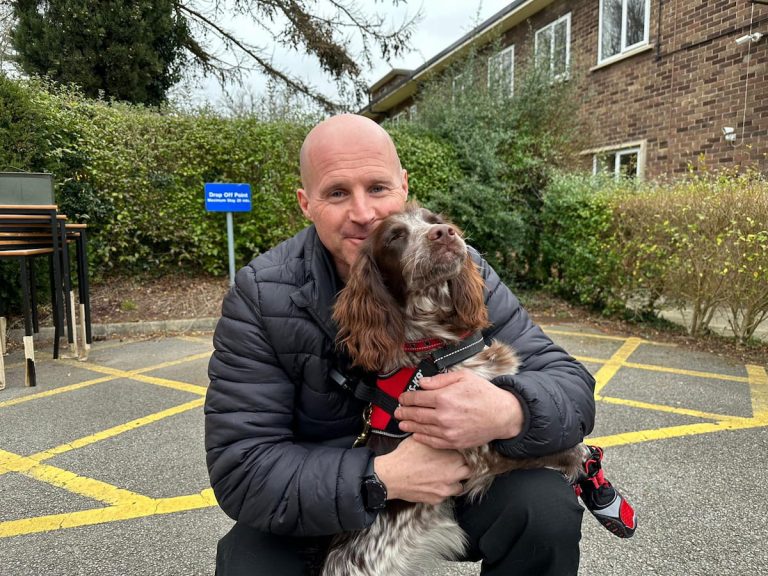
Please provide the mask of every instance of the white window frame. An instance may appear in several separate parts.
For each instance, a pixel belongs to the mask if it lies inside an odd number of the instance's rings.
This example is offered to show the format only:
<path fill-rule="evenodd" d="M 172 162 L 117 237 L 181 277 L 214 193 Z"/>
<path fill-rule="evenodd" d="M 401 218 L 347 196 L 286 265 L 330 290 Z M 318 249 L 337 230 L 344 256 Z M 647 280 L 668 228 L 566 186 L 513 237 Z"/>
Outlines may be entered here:
<path fill-rule="evenodd" d="M 468 72 L 462 72 L 454 76 L 452 80 L 452 100 L 454 100 L 460 95 L 464 93 L 469 87 L 468 81 L 471 82 L 471 78 Z"/>
<path fill-rule="evenodd" d="M 599 30 L 597 42 L 598 42 L 598 64 L 609 62 L 615 59 L 620 59 L 627 53 L 649 44 L 650 32 L 650 20 L 651 4 L 650 0 L 645 0 L 645 10 L 643 40 L 627 46 L 627 4 L 628 0 L 621 0 L 622 4 L 622 17 L 620 37 L 621 37 L 621 46 L 618 53 L 603 57 L 603 33 L 604 29 L 603 14 L 604 0 L 599 0 Z"/>
<path fill-rule="evenodd" d="M 593 154 L 593 174 L 598 175 L 598 167 L 599 157 L 609 156 L 613 156 L 613 166 L 610 170 L 614 178 L 618 179 L 622 176 L 621 169 L 621 157 L 633 154 L 637 156 L 634 178 L 641 179 L 643 174 L 642 164 L 644 160 L 644 151 L 642 146 L 633 146 L 635 147 L 609 149 L 598 151 Z"/>
<path fill-rule="evenodd" d="M 549 33 L 551 37 L 550 45 L 549 66 L 549 71 L 552 72 L 554 80 L 561 80 L 568 79 L 570 75 L 570 56 L 571 34 L 571 12 L 553 21 L 536 31 L 534 39 L 535 39 L 534 53 L 537 61 L 540 61 L 539 50 L 540 39 L 545 33 Z M 554 35 L 555 27 L 563 21 L 566 21 L 565 68 L 565 72 L 561 74 L 554 74 L 553 70 L 555 61 L 554 52 L 555 48 Z"/>
<path fill-rule="evenodd" d="M 400 125 L 406 118 L 406 110 L 402 110 L 398 112 L 398 113 L 391 117 L 391 122 L 395 125 Z"/>
<path fill-rule="evenodd" d="M 412 121 L 416 120 L 416 119 L 418 115 L 418 109 L 417 104 L 411 104 L 413 105 L 409 106 L 408 111 L 409 120 Z"/>
<path fill-rule="evenodd" d="M 504 56 L 509 53 L 510 54 L 508 74 L 508 81 L 507 94 L 512 95 L 514 91 L 514 82 L 515 56 L 514 45 L 510 45 L 488 58 L 487 69 L 487 84 L 489 89 L 495 89 L 499 85 L 493 75 L 494 67 L 499 66 L 495 69 L 502 69 L 504 61 Z"/>

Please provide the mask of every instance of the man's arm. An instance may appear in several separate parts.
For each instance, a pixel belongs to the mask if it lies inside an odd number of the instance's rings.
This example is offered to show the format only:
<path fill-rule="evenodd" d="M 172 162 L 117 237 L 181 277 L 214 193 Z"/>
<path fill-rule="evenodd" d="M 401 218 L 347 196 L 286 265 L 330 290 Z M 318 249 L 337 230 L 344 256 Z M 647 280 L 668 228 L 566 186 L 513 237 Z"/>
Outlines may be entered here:
<path fill-rule="evenodd" d="M 367 448 L 346 449 L 295 444 L 293 433 L 295 387 L 277 360 L 268 338 L 259 306 L 258 286 L 253 277 L 254 271 L 247 267 L 238 273 L 236 284 L 224 301 L 222 313 L 214 338 L 215 351 L 209 365 L 210 384 L 205 405 L 205 444 L 211 485 L 221 508 L 232 518 L 267 532 L 294 535 L 321 535 L 362 528 L 371 522 L 375 516 L 365 511 L 360 494 L 360 482 L 372 454 Z"/>

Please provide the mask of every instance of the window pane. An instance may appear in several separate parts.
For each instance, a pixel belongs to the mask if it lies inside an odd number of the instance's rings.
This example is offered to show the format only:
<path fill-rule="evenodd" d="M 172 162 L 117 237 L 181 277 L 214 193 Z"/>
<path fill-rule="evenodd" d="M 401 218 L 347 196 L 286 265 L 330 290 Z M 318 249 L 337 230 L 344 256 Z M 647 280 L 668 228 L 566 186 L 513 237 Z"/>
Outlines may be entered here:
<path fill-rule="evenodd" d="M 537 64 L 542 66 L 546 69 L 549 69 L 551 65 L 552 37 L 552 28 L 551 26 L 536 33 L 536 58 Z"/>
<path fill-rule="evenodd" d="M 594 156 L 594 174 L 598 175 L 608 173 L 613 173 L 613 168 L 615 157 L 613 154 L 598 154 Z"/>
<path fill-rule="evenodd" d="M 497 90 L 501 87 L 504 77 L 504 68 L 502 54 L 495 54 L 489 61 L 489 84 L 492 88 Z"/>
<path fill-rule="evenodd" d="M 504 94 L 512 94 L 513 70 L 513 48 L 508 48 L 488 59 L 488 84 L 490 88 Z"/>
<path fill-rule="evenodd" d="M 646 0 L 627 0 L 627 24 L 626 43 L 627 47 L 637 44 L 641 42 L 645 41 L 645 34 Z"/>
<path fill-rule="evenodd" d="M 603 0 L 602 6 L 603 10 L 601 17 L 602 28 L 601 49 L 601 57 L 604 59 L 618 54 L 621 50 L 621 33 L 622 11 L 622 0 Z"/>
<path fill-rule="evenodd" d="M 635 152 L 621 154 L 619 157 L 619 176 L 633 178 L 637 176 L 638 160 L 638 153 Z"/>
<path fill-rule="evenodd" d="M 565 75 L 567 72 L 567 36 L 568 20 L 562 20 L 555 25 L 554 32 L 553 70 L 555 76 Z"/>

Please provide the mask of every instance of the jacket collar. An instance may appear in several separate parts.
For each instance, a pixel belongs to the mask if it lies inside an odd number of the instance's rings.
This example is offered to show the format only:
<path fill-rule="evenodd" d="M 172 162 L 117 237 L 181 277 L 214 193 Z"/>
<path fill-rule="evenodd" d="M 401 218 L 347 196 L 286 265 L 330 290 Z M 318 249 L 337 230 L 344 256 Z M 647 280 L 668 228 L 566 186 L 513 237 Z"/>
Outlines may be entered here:
<path fill-rule="evenodd" d="M 337 293 L 341 288 L 342 284 L 335 269 L 331 255 L 319 239 L 314 224 L 307 231 L 304 244 L 304 273 L 305 283 L 291 294 L 291 298 L 296 306 L 306 310 L 314 319 L 331 340 L 336 340 L 337 328 L 332 318 L 332 313 Z"/>

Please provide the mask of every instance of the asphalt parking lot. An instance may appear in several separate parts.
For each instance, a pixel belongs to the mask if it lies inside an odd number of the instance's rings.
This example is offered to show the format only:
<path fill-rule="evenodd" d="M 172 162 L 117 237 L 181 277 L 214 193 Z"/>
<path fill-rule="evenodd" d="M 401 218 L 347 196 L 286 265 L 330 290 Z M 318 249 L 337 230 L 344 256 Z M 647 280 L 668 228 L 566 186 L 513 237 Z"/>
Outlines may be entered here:
<path fill-rule="evenodd" d="M 216 542 L 233 523 L 218 508 L 208 484 L 204 460 L 202 406 L 207 383 L 206 368 L 212 348 L 210 334 L 96 342 L 86 362 L 69 359 L 52 360 L 46 347 L 38 349 L 38 387 L 25 389 L 21 352 L 6 355 L 7 388 L 0 392 L 0 573 L 4 576 L 76 576 L 212 575 Z M 768 573 L 768 526 L 768 359 L 760 365 L 746 365 L 676 346 L 607 334 L 575 324 L 545 326 L 548 333 L 589 368 L 597 379 L 598 421 L 590 442 L 605 447 L 609 478 L 622 489 L 639 511 L 639 528 L 633 539 L 619 540 L 585 515 L 581 575 L 760 575 Z M 449 564 L 439 574 L 470 576 L 480 573 L 477 565 Z"/>

